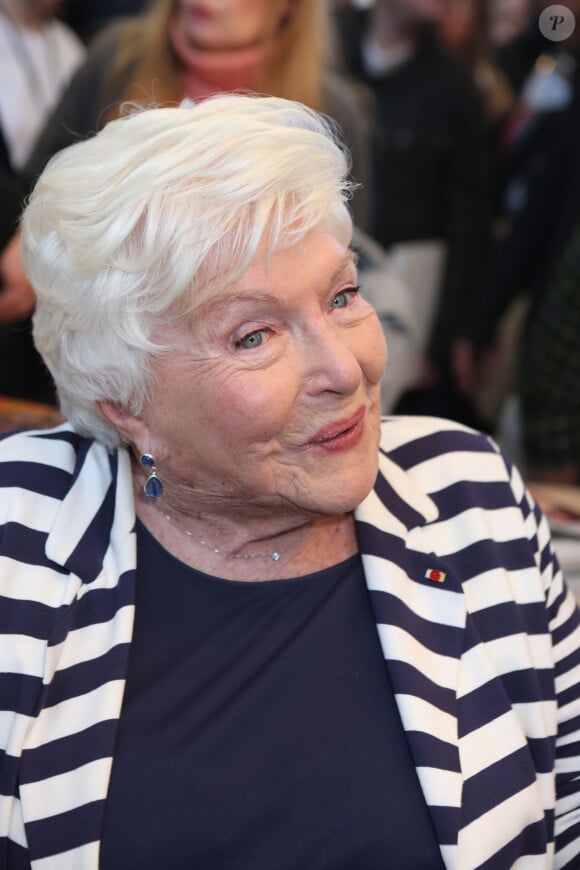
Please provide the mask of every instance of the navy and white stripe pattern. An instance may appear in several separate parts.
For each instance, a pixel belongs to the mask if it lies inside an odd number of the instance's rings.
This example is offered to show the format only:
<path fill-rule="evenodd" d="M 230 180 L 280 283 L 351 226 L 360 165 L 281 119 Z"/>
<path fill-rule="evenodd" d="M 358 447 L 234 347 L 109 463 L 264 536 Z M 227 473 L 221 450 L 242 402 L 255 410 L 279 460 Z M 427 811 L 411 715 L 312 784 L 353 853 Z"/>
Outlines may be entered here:
<path fill-rule="evenodd" d="M 385 420 L 377 484 L 356 513 L 361 553 L 384 654 L 403 723 L 446 866 L 458 870 L 531 870 L 580 867 L 580 624 L 573 596 L 566 589 L 550 546 L 547 526 L 515 471 L 487 438 L 445 421 L 416 418 Z M 132 630 L 135 563 L 134 509 L 128 457 L 123 449 L 111 456 L 102 447 L 78 437 L 65 426 L 51 431 L 12 435 L 0 442 L 0 634 L 0 763 L 0 867 L 15 870 L 98 870 L 99 840 Z"/>
<path fill-rule="evenodd" d="M 0 867 L 32 867 L 46 870 L 80 870 L 98 867 L 98 844 L 110 770 L 115 727 L 120 713 L 128 650 L 132 634 L 135 566 L 134 515 L 129 461 L 124 451 L 110 457 L 104 449 L 62 428 L 56 430 L 9 437 L 0 442 L 0 531 L 0 633 L 4 635 L 0 647 Z"/>

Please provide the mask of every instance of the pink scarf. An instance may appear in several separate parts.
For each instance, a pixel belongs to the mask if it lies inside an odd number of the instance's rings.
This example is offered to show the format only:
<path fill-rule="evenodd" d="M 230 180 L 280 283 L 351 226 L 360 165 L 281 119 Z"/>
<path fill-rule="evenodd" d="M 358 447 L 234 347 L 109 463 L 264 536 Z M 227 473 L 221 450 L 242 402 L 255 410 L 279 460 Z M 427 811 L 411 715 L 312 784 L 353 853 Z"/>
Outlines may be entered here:
<path fill-rule="evenodd" d="M 179 18 L 175 16 L 170 25 L 170 37 L 172 45 L 183 66 L 182 76 L 186 96 L 197 101 L 217 93 L 238 90 L 256 90 L 258 71 L 264 56 L 264 48 L 259 46 L 246 49 L 220 52 L 209 52 L 192 47 L 185 37 Z"/>

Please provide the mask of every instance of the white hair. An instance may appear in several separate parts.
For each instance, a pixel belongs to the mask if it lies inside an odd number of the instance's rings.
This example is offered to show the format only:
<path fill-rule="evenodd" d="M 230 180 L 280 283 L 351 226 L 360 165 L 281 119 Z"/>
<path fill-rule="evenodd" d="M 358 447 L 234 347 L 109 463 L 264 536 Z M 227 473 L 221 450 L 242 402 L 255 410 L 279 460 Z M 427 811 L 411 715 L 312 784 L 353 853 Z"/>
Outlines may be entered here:
<path fill-rule="evenodd" d="M 178 107 L 141 110 L 108 124 L 98 135 L 64 149 L 51 160 L 37 182 L 23 215 L 21 249 L 25 269 L 37 296 L 34 329 L 35 342 L 55 380 L 62 410 L 76 430 L 114 448 L 122 438 L 100 415 L 95 403 L 108 398 L 137 415 L 147 397 L 152 356 L 165 350 L 153 341 L 156 328 L 175 310 L 186 311 L 200 286 L 226 287 L 247 271 L 265 235 L 270 249 L 295 244 L 311 229 L 321 223 L 346 246 L 353 230 L 346 202 L 352 189 L 347 179 L 349 160 L 329 120 L 298 103 L 278 98 L 243 95 L 219 95 L 195 105 L 186 101 Z"/>

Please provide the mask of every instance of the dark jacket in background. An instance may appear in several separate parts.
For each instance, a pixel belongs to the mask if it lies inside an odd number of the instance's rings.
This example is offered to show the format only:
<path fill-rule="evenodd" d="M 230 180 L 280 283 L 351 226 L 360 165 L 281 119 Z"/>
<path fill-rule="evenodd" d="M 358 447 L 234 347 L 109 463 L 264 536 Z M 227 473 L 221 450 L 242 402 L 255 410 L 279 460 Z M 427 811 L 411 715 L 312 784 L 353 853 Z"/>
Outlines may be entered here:
<path fill-rule="evenodd" d="M 116 18 L 140 13 L 147 4 L 147 0 L 64 0 L 58 17 L 67 23 L 86 44 L 106 25 Z"/>
<path fill-rule="evenodd" d="M 528 172 L 525 203 L 513 221 L 509 234 L 495 245 L 488 267 L 479 282 L 465 325 L 465 334 L 478 347 L 493 345 L 496 330 L 502 315 L 517 295 L 525 294 L 531 298 L 528 320 L 534 317 L 563 251 L 580 219 L 580 63 L 573 78 L 574 97 L 568 109 L 546 113 L 529 133 L 528 150 L 534 157 Z"/>
<path fill-rule="evenodd" d="M 55 399 L 52 380 L 33 344 L 30 318 L 26 318 L 10 324 L 0 324 L 0 394 L 7 395 L 12 397 L 49 403 L 54 403 Z M 9 169 L 8 153 L 0 131 L 0 252 L 5 247 L 17 228 L 26 187 L 21 179 Z"/>
<path fill-rule="evenodd" d="M 470 303 L 473 278 L 487 258 L 491 213 L 489 140 L 485 125 L 482 99 L 471 74 L 460 62 L 446 53 L 428 33 L 424 34 L 412 56 L 391 71 L 381 76 L 369 76 L 363 65 L 361 46 L 369 13 L 342 8 L 335 13 L 341 40 L 343 62 L 348 72 L 371 88 L 375 98 L 378 130 L 373 173 L 375 194 L 371 235 L 387 247 L 398 242 L 439 239 L 447 245 L 448 254 L 442 282 L 439 311 L 434 324 L 430 345 L 430 358 L 445 368 L 450 345 L 457 332 L 464 307 Z"/>

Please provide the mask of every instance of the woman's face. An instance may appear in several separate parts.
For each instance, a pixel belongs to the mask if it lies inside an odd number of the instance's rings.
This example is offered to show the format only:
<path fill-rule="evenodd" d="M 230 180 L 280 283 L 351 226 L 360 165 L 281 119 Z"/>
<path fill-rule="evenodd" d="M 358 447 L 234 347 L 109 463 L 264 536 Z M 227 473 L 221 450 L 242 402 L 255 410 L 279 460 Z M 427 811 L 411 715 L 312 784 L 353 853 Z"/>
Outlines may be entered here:
<path fill-rule="evenodd" d="M 447 0 L 446 12 L 441 20 L 438 32 L 445 45 L 453 49 L 461 50 L 474 35 L 474 31 L 478 24 L 478 0 Z"/>
<path fill-rule="evenodd" d="M 488 28 L 490 41 L 495 46 L 501 46 L 522 32 L 527 26 L 533 11 L 529 0 L 490 0 L 489 7 L 489 24 Z"/>
<path fill-rule="evenodd" d="M 175 347 L 154 363 L 155 388 L 143 415 L 149 443 L 137 446 L 154 454 L 167 497 L 198 511 L 216 509 L 271 515 L 272 510 L 310 515 L 336 515 L 352 510 L 368 493 L 376 477 L 379 433 L 380 381 L 387 355 L 381 327 L 374 311 L 356 290 L 356 270 L 349 252 L 326 231 L 317 229 L 292 248 L 277 251 L 269 260 L 261 250 L 245 276 L 225 290 L 197 300 L 191 329 L 172 327 L 158 336 Z"/>
<path fill-rule="evenodd" d="M 186 37 L 193 46 L 208 51 L 222 51 L 248 48 L 260 45 L 275 33 L 278 26 L 289 10 L 291 0 L 177 0 Z"/>

